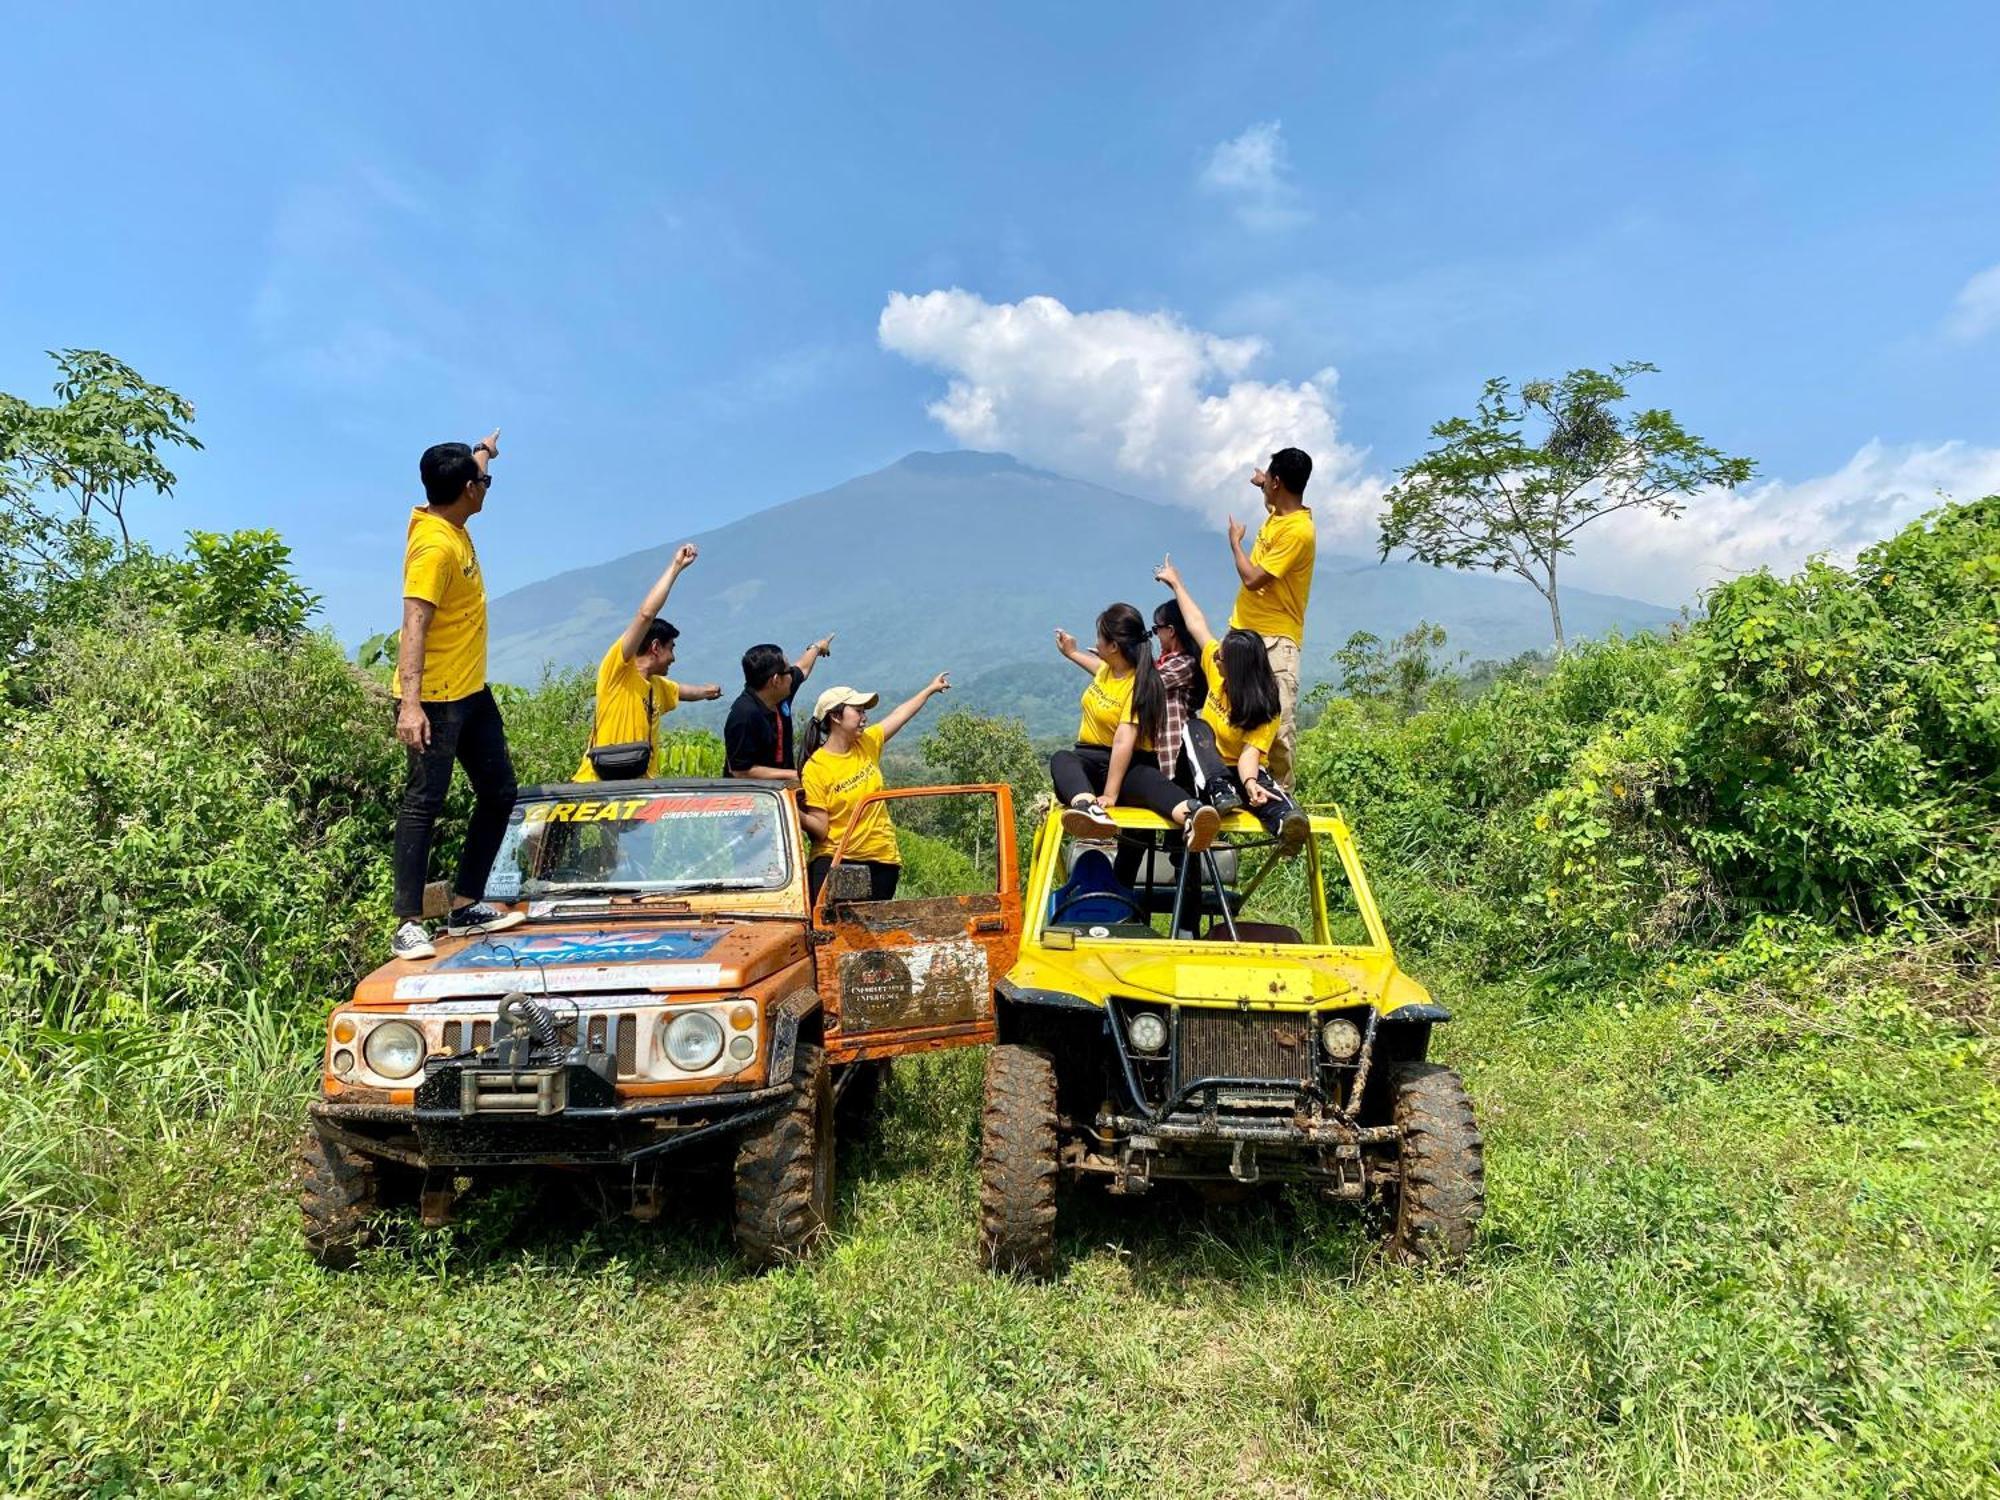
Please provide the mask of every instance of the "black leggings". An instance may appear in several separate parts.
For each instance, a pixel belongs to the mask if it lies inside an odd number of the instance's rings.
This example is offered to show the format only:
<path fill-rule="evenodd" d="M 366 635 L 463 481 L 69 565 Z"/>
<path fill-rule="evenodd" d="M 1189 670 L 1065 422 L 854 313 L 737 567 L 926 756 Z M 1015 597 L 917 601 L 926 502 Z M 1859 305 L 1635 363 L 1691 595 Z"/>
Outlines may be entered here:
<path fill-rule="evenodd" d="M 1194 742 L 1196 753 L 1182 757 L 1183 776 L 1188 776 L 1190 766 L 1197 774 L 1193 778 L 1202 800 L 1212 802 L 1218 792 L 1225 789 L 1237 796 L 1269 832 L 1276 833 L 1284 817 L 1298 810 L 1295 802 L 1273 778 L 1266 764 L 1261 763 L 1256 780 L 1269 799 L 1260 805 L 1252 805 L 1235 767 L 1223 761 L 1216 744 L 1212 726 L 1199 719 L 1192 719 L 1187 726 L 1188 737 Z"/>
<path fill-rule="evenodd" d="M 431 729 L 427 750 L 407 750 L 408 781 L 396 821 L 393 852 L 394 913 L 398 918 L 420 919 L 434 829 L 446 797 L 454 761 L 463 767 L 476 797 L 452 888 L 457 896 L 481 900 L 516 798 L 517 787 L 500 712 L 489 688 L 462 699 L 422 702 Z"/>
<path fill-rule="evenodd" d="M 1108 776 L 1111 754 L 1109 747 L 1079 744 L 1072 749 L 1056 751 L 1050 758 L 1050 770 L 1058 800 L 1066 807 L 1082 794 L 1102 795 Z M 1189 799 L 1189 793 L 1159 771 L 1153 752 L 1135 749 L 1121 786 L 1119 804 L 1142 807 L 1172 821 L 1172 814 Z"/>
<path fill-rule="evenodd" d="M 899 882 L 901 870 L 900 864 L 880 861 L 858 861 L 848 860 L 843 865 L 863 867 L 870 873 L 870 901 L 888 901 L 894 898 Z M 809 888 L 809 903 L 816 906 L 820 890 L 832 865 L 831 854 L 813 857 L 808 864 Z"/>

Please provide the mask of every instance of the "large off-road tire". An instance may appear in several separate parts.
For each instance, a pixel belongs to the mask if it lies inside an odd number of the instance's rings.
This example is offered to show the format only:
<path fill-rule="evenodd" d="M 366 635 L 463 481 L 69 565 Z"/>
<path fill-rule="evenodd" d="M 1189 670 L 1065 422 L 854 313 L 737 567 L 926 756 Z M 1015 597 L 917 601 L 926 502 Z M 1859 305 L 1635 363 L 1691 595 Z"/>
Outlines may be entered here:
<path fill-rule="evenodd" d="M 985 1268 L 1043 1280 L 1055 1271 L 1055 1232 L 1059 1149 L 1057 1086 L 1053 1063 L 1044 1051 L 1016 1045 L 1000 1045 L 989 1051 L 984 1081 L 980 1183 L 980 1257 Z"/>
<path fill-rule="evenodd" d="M 830 1069 L 819 1044 L 800 1042 L 796 1053 L 792 1095 L 784 1111 L 745 1132 L 738 1144 L 735 1166 L 735 1238 L 740 1252 L 749 1263 L 762 1269 L 800 1258 L 826 1233 L 831 1215 L 834 1177 L 835 1121 Z"/>
<path fill-rule="evenodd" d="M 297 1152 L 297 1173 L 302 1230 L 308 1252 L 322 1267 L 345 1270 L 354 1264 L 361 1249 L 373 1242 L 379 1208 L 380 1164 L 372 1158 L 324 1137 L 318 1130 L 309 1126 Z"/>
<path fill-rule="evenodd" d="M 875 1128 L 882 1094 L 892 1073 L 893 1063 L 888 1059 L 852 1063 L 853 1075 L 836 1103 L 836 1128 L 842 1138 L 867 1134 Z"/>
<path fill-rule="evenodd" d="M 1413 1061 L 1396 1064 L 1389 1075 L 1393 1121 L 1401 1128 L 1400 1181 L 1390 1206 L 1394 1215 L 1386 1248 L 1390 1257 L 1405 1264 L 1451 1266 L 1464 1259 L 1484 1209 L 1483 1146 L 1470 1100 L 1456 1071 L 1434 1063 Z"/>

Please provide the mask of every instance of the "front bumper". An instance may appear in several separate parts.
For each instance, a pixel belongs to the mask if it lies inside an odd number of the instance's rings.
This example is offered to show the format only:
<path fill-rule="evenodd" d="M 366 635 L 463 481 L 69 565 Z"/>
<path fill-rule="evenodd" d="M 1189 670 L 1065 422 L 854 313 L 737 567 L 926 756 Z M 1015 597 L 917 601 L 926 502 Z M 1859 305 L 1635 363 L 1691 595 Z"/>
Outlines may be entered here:
<path fill-rule="evenodd" d="M 749 1090 L 619 1104 L 600 1075 L 581 1064 L 507 1072 L 456 1061 L 433 1068 L 426 1076 L 415 1108 L 333 1100 L 313 1100 L 308 1109 L 320 1133 L 363 1153 L 419 1168 L 472 1168 L 534 1165 L 633 1166 L 758 1123 L 785 1109 L 792 1091 L 790 1080 Z"/>

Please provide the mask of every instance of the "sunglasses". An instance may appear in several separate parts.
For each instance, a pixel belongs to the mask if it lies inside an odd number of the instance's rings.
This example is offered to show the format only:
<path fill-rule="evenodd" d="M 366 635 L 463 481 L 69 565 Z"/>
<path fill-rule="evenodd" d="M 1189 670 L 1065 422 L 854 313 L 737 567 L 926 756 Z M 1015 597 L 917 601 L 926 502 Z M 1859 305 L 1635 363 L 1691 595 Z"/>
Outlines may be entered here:
<path fill-rule="evenodd" d="M 490 488 L 495 478 L 490 474 L 482 474 L 477 476 L 473 482 L 478 484 L 485 488 Z"/>

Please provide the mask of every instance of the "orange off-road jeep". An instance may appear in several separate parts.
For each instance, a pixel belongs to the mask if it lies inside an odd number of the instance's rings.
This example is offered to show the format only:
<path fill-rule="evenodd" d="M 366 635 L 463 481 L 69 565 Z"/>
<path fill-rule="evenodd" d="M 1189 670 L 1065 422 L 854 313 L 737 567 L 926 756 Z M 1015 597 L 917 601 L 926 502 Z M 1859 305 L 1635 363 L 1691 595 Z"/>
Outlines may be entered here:
<path fill-rule="evenodd" d="M 832 1201 L 835 1120 L 864 1117 L 895 1054 L 994 1040 L 994 983 L 1013 963 L 1021 925 L 1010 793 L 1004 785 L 883 791 L 902 822 L 978 830 L 977 853 L 910 870 L 896 901 L 848 901 L 839 857 L 814 909 L 808 904 L 804 841 L 792 793 L 748 780 L 657 780 L 527 787 L 521 794 L 485 897 L 525 914 L 526 924 L 504 932 L 440 943 L 434 960 L 392 962 L 372 972 L 328 1019 L 321 1088 L 300 1153 L 301 1206 L 306 1243 L 322 1264 L 350 1265 L 382 1209 L 417 1205 L 427 1222 L 443 1222 L 456 1198 L 479 1180 L 532 1167 L 594 1173 L 642 1219 L 661 1212 L 669 1164 L 717 1154 L 734 1164 L 736 1242 L 753 1264 L 796 1256 L 826 1228 Z"/>

